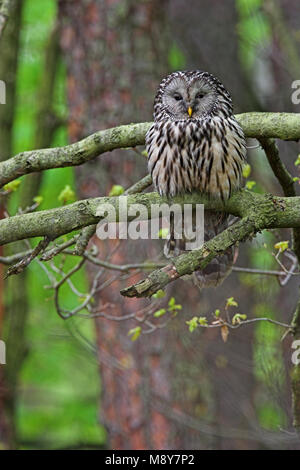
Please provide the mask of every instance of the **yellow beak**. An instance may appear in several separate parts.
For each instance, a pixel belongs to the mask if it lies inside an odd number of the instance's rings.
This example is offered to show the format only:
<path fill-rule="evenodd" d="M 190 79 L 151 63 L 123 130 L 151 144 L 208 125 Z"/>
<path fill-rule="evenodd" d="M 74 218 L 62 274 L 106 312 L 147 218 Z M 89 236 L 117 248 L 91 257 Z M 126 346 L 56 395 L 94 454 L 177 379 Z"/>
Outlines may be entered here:
<path fill-rule="evenodd" d="M 188 111 L 189 117 L 191 117 L 193 112 L 192 108 L 190 107 L 188 107 Z"/>

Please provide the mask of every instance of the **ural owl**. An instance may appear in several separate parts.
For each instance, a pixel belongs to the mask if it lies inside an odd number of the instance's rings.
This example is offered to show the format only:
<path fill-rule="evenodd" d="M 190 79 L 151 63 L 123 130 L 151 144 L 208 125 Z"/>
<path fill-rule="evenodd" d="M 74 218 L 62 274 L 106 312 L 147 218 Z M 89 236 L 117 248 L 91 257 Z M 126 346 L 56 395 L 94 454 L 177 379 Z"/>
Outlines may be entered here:
<path fill-rule="evenodd" d="M 154 123 L 146 134 L 146 147 L 148 154 L 148 168 L 157 191 L 163 196 L 169 197 L 193 191 L 198 191 L 208 196 L 225 200 L 242 185 L 242 169 L 246 156 L 246 144 L 243 132 L 234 117 L 231 96 L 219 80 L 209 73 L 201 71 L 179 71 L 171 74 L 162 80 L 157 92 L 154 103 Z M 230 272 L 233 264 L 233 249 L 229 250 L 214 260 L 203 271 L 195 272 L 194 277 L 199 287 L 218 286 Z M 228 226 L 228 216 L 224 213 L 206 210 L 204 217 L 204 241 L 209 240 Z M 166 244 L 165 254 L 169 257 L 171 253 L 179 254 L 183 250 L 182 240 L 174 240 L 174 226 L 171 222 L 169 238 Z"/>

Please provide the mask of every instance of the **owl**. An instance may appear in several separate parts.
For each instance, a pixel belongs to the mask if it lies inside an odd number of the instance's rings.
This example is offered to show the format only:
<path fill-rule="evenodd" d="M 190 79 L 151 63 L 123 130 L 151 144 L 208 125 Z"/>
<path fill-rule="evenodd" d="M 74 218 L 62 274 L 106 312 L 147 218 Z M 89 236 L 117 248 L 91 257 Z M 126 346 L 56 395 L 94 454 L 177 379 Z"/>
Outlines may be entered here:
<path fill-rule="evenodd" d="M 146 136 L 146 147 L 148 155 L 148 169 L 156 189 L 161 196 L 173 197 L 173 196 L 196 191 L 210 198 L 217 198 L 224 201 L 243 184 L 242 171 L 246 158 L 246 144 L 243 132 L 233 115 L 232 99 L 229 93 L 218 79 L 209 73 L 202 71 L 179 71 L 170 74 L 160 83 L 154 102 L 154 122 Z M 234 253 L 231 248 L 210 263 L 204 270 L 194 273 L 194 280 L 200 288 L 219 285 L 231 271 Z M 228 216 L 221 212 L 204 210 L 204 240 L 208 241 L 227 227 L 229 222 Z M 166 256 L 174 256 L 184 251 L 183 240 L 174 239 L 174 226 L 171 219 L 170 232 L 165 247 Z"/>

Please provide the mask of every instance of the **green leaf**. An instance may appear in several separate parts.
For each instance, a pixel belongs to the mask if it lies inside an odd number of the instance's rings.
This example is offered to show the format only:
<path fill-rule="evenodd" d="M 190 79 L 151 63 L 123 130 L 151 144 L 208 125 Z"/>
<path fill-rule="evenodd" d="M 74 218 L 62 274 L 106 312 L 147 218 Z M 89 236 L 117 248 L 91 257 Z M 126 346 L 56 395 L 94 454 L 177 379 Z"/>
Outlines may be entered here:
<path fill-rule="evenodd" d="M 250 176 L 251 170 L 251 165 L 249 164 L 245 164 L 247 165 L 244 165 L 242 173 L 244 178 L 248 178 Z"/>
<path fill-rule="evenodd" d="M 162 289 L 158 290 L 154 295 L 153 293 L 152 298 L 157 299 L 159 299 L 165 297 L 166 293 L 165 295 L 165 292 Z"/>
<path fill-rule="evenodd" d="M 168 59 L 169 64 L 172 69 L 175 70 L 179 70 L 184 68 L 186 63 L 185 57 L 181 50 L 180 50 L 176 44 L 173 44 L 169 52 Z"/>
<path fill-rule="evenodd" d="M 74 201 L 75 199 L 75 193 L 70 186 L 71 185 L 66 185 L 59 195 L 58 197 L 58 201 L 64 203 L 62 204 L 66 204 L 68 202 Z"/>
<path fill-rule="evenodd" d="M 234 315 L 232 319 L 232 323 L 233 325 L 240 324 L 242 320 L 246 320 L 247 319 L 247 315 L 238 313 Z"/>
<path fill-rule="evenodd" d="M 296 166 L 300 165 L 300 153 L 294 163 L 295 167 Z"/>
<path fill-rule="evenodd" d="M 173 312 L 179 310 L 183 309 L 182 308 L 182 305 L 178 304 L 177 305 L 174 297 L 171 297 L 171 298 L 168 303 L 168 308 L 169 312 Z"/>
<path fill-rule="evenodd" d="M 208 321 L 207 323 L 207 318 L 205 317 L 199 317 L 198 322 L 200 325 L 207 325 Z"/>
<path fill-rule="evenodd" d="M 11 192 L 16 192 L 19 187 L 21 183 L 21 180 L 14 180 L 4 185 L 3 189 L 6 191 Z"/>
<path fill-rule="evenodd" d="M 166 313 L 166 309 L 163 308 L 159 310 L 154 313 L 154 317 L 158 318 L 162 316 Z"/>
<path fill-rule="evenodd" d="M 123 186 L 119 185 L 113 185 L 109 193 L 110 198 L 111 197 L 115 196 L 119 196 L 123 194 L 124 193 L 124 189 Z"/>
<path fill-rule="evenodd" d="M 254 181 L 247 181 L 245 186 L 246 186 L 247 189 L 251 190 L 256 184 L 256 182 Z"/>
<path fill-rule="evenodd" d="M 33 198 L 33 200 L 36 204 L 40 205 L 43 201 L 44 198 L 41 196 L 37 196 Z"/>
<path fill-rule="evenodd" d="M 192 332 L 198 327 L 198 319 L 199 321 L 198 316 L 197 318 L 196 316 L 191 319 L 192 320 L 186 321 L 186 323 L 189 327 L 189 331 Z"/>
<path fill-rule="evenodd" d="M 280 254 L 281 253 L 288 249 L 289 245 L 289 241 L 281 241 L 277 243 L 274 246 L 275 249 L 279 250 Z"/>
<path fill-rule="evenodd" d="M 166 239 L 168 235 L 169 231 L 168 228 L 163 228 L 161 229 L 160 229 L 158 234 L 159 238 L 164 239 Z"/>
<path fill-rule="evenodd" d="M 220 310 L 218 309 L 216 309 L 214 313 L 215 317 L 217 317 L 217 319 L 220 315 Z"/>
<path fill-rule="evenodd" d="M 227 299 L 226 304 L 226 308 L 230 307 L 231 306 L 237 307 L 238 305 L 239 304 L 235 301 L 234 297 L 231 297 Z"/>
<path fill-rule="evenodd" d="M 130 330 L 129 329 L 128 336 L 131 336 L 131 341 L 136 341 L 140 335 L 142 330 L 140 326 L 134 328 Z"/>

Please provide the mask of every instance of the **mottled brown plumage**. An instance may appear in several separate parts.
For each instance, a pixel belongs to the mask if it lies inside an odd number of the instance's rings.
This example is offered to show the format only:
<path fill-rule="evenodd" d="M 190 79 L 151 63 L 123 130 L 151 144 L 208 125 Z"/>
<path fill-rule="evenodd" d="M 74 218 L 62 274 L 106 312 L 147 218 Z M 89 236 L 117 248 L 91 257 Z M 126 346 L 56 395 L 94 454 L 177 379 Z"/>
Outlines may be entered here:
<path fill-rule="evenodd" d="M 217 78 L 206 72 L 198 71 L 188 71 L 186 72 L 175 72 L 166 77 L 160 84 L 154 103 L 154 122 L 146 136 L 146 146 L 148 154 L 148 167 L 156 189 L 162 195 L 170 197 L 195 190 L 214 198 L 225 200 L 229 198 L 233 191 L 242 186 L 242 168 L 246 155 L 245 137 L 242 130 L 233 116 L 232 100 L 228 92 Z M 228 275 L 232 267 L 233 253 L 229 250 L 206 267 L 204 271 L 195 273 L 199 286 L 217 286 Z M 227 216 L 219 212 L 205 211 L 205 241 L 213 237 L 228 226 Z M 171 228 L 165 254 L 175 251 L 177 255 L 183 248 L 182 240 L 174 240 L 174 227 Z"/>

